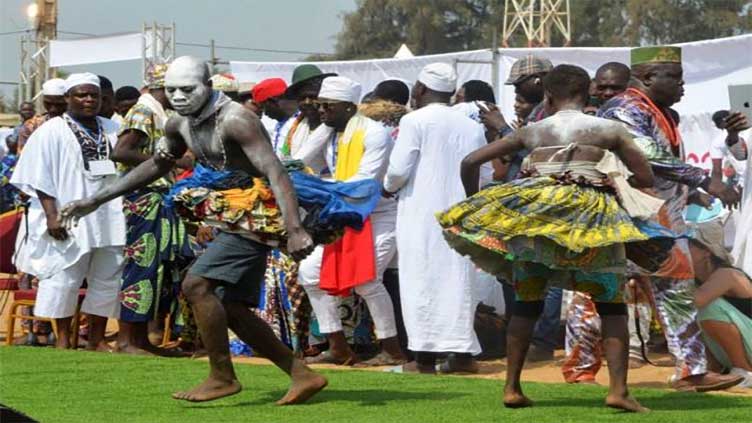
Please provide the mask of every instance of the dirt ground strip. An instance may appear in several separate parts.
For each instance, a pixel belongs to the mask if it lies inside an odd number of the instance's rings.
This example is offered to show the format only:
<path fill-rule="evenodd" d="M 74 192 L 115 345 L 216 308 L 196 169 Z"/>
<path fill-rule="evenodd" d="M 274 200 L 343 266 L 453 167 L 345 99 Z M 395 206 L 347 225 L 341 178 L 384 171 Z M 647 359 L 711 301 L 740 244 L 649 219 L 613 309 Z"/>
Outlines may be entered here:
<path fill-rule="evenodd" d="M 629 385 L 633 387 L 664 389 L 670 389 L 667 384 L 668 378 L 674 373 L 674 368 L 671 364 L 671 359 L 669 355 L 651 354 L 649 359 L 660 366 L 646 365 L 640 368 L 629 370 Z M 564 379 L 561 372 L 561 362 L 564 357 L 563 351 L 559 350 L 555 356 L 555 360 L 543 363 L 528 363 L 522 375 L 523 381 L 549 383 L 563 383 Z M 506 360 L 479 361 L 480 371 L 477 375 L 459 376 L 501 380 L 504 376 L 506 369 Z M 719 391 L 717 394 L 745 396 L 752 398 L 752 389 L 732 388 L 725 391 Z M 234 357 L 233 361 L 237 363 L 257 364 L 270 364 L 267 360 L 259 358 Z M 608 370 L 605 362 L 596 377 L 597 384 L 608 386 Z M 342 370 L 347 368 L 342 366 L 328 365 L 314 365 L 313 368 L 333 369 Z M 385 367 L 364 369 L 372 371 L 384 371 Z"/>

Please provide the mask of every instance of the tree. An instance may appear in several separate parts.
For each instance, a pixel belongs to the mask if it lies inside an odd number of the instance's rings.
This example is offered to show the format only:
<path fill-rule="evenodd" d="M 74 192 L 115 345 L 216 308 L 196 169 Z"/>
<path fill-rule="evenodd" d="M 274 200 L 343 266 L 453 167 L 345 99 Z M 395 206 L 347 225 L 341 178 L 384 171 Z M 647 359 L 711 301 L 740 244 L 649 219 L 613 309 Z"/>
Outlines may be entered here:
<path fill-rule="evenodd" d="M 752 28 L 752 1 L 746 0 L 611 0 L 605 8 L 602 0 L 574 0 L 571 2 L 574 30 L 573 45 L 588 46 L 615 46 L 652 45 L 685 42 L 737 35 L 749 32 Z"/>
<path fill-rule="evenodd" d="M 359 0 L 357 10 L 343 15 L 343 28 L 337 36 L 335 59 L 390 57 L 403 42 L 416 54 L 429 54 L 488 48 L 492 43 L 494 28 L 500 32 L 503 19 L 504 0 Z M 573 30 L 572 46 L 629 46 L 684 42 L 742 34 L 752 31 L 752 0 L 590 0 L 571 0 L 571 15 Z M 524 46 L 525 42 L 519 36 L 509 45 Z M 561 45 L 560 37 L 553 36 L 552 44 Z"/>
<path fill-rule="evenodd" d="M 357 11 L 343 15 L 343 30 L 337 35 L 336 58 L 341 59 L 384 57 L 390 57 L 402 43 L 406 43 L 411 50 L 417 54 L 428 54 L 471 49 L 488 48 L 491 44 L 495 16 L 499 16 L 502 1 L 475 0 L 426 0 L 422 1 L 402 0 L 359 0 Z"/>

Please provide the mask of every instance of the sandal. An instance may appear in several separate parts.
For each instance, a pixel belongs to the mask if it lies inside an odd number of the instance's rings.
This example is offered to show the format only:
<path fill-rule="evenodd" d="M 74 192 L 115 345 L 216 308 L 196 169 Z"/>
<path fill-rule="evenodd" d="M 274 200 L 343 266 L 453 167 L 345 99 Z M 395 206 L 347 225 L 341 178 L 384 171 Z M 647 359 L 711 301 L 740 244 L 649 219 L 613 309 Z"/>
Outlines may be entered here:
<path fill-rule="evenodd" d="M 339 359 L 333 356 L 329 351 L 325 351 L 318 355 L 318 356 L 306 358 L 306 364 L 328 364 L 344 366 L 351 366 L 357 362 L 356 356 L 352 355 L 344 360 Z"/>
<path fill-rule="evenodd" d="M 395 358 L 386 352 L 382 352 L 368 360 L 356 364 L 352 367 L 360 368 L 369 367 L 398 366 L 407 363 L 407 360 L 404 358 Z"/>

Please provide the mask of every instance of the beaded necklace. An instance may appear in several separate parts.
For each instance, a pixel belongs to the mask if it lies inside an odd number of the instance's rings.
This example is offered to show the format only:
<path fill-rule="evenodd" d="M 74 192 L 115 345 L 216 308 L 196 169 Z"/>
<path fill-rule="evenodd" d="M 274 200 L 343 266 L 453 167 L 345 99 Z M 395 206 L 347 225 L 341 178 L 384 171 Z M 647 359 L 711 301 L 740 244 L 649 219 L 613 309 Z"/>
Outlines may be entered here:
<path fill-rule="evenodd" d="M 216 111 L 211 118 L 214 123 L 214 135 L 218 140 L 220 144 L 221 160 L 221 166 L 216 166 L 214 162 L 208 158 L 207 153 L 193 125 L 189 125 L 190 130 L 190 134 L 196 148 L 196 152 L 198 155 L 201 162 L 206 165 L 216 170 L 225 170 L 227 162 L 227 157 L 223 138 L 221 134 L 220 125 L 218 121 L 218 117 L 219 111 Z"/>

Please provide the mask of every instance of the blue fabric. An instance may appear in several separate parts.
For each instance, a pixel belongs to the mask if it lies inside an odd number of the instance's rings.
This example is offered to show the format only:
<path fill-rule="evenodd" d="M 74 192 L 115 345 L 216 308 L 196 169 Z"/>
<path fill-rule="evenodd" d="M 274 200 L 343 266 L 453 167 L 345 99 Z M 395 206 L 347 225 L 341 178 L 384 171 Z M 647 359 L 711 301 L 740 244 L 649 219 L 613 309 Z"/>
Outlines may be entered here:
<path fill-rule="evenodd" d="M 633 222 L 640 231 L 651 239 L 659 239 L 663 238 L 674 239 L 686 237 L 686 234 L 678 234 L 669 229 L 668 228 L 650 220 L 643 220 L 634 218 Z"/>
<path fill-rule="evenodd" d="M 308 211 L 315 211 L 317 226 L 324 228 L 335 228 L 350 227 L 359 230 L 367 218 L 375 208 L 381 197 L 381 185 L 371 178 L 354 182 L 342 182 L 326 181 L 295 169 L 300 169 L 300 162 L 289 162 L 285 164 L 288 169 L 290 178 L 296 191 L 299 204 Z M 185 189 L 201 187 L 219 191 L 233 188 L 250 187 L 253 183 L 250 176 L 240 171 L 218 171 L 197 164 L 192 176 L 176 183 L 171 189 L 165 201 L 166 206 L 172 208 L 174 204 L 174 197 Z"/>
<path fill-rule="evenodd" d="M 550 287 L 545 298 L 543 312 L 536 324 L 533 335 L 532 343 L 538 347 L 548 351 L 553 351 L 557 348 L 560 330 L 560 321 L 562 298 L 563 293 L 561 288 Z"/>
<path fill-rule="evenodd" d="M 341 182 L 325 181 L 317 177 L 300 172 L 292 172 L 290 176 L 296 191 L 300 205 L 306 209 L 320 207 L 317 221 L 324 226 L 339 227 L 343 225 L 357 229 L 361 228 L 366 219 L 375 208 L 381 198 L 381 185 L 373 179 L 367 179 L 354 182 Z"/>
<path fill-rule="evenodd" d="M 686 221 L 694 223 L 701 223 L 711 221 L 719 217 L 723 212 L 723 204 L 719 199 L 715 199 L 710 209 L 704 207 L 696 204 L 691 204 L 686 207 L 684 213 L 684 217 Z"/>
<path fill-rule="evenodd" d="M 164 202 L 167 207 L 172 208 L 174 205 L 174 197 L 184 189 L 203 187 L 214 190 L 222 190 L 236 188 L 243 186 L 251 186 L 253 182 L 251 176 L 239 171 L 221 171 L 215 170 L 205 167 L 198 163 L 194 169 L 193 175 L 174 184 L 166 197 Z"/>

